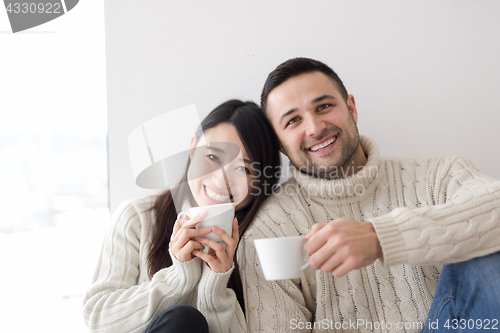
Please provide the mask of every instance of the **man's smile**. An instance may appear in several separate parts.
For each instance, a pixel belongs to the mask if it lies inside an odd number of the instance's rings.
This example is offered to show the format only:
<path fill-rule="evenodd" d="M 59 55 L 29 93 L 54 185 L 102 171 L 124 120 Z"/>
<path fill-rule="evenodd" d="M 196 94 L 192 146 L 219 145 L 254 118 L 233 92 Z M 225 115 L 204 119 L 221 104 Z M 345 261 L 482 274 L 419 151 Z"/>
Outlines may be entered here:
<path fill-rule="evenodd" d="M 305 149 L 308 151 L 314 153 L 323 154 L 328 152 L 333 149 L 334 143 L 336 142 L 338 134 L 324 139 Z"/>

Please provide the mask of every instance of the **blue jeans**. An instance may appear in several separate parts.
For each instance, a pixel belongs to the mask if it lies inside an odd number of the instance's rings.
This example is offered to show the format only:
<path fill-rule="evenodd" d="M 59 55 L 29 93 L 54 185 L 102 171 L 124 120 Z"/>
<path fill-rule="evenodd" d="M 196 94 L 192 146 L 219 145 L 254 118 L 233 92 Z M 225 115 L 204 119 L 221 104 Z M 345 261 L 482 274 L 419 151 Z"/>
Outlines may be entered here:
<path fill-rule="evenodd" d="M 467 261 L 444 266 L 440 275 L 435 295 L 426 324 L 425 333 L 436 332 L 483 332 L 500 331 L 500 251 L 493 254 L 472 259 Z"/>

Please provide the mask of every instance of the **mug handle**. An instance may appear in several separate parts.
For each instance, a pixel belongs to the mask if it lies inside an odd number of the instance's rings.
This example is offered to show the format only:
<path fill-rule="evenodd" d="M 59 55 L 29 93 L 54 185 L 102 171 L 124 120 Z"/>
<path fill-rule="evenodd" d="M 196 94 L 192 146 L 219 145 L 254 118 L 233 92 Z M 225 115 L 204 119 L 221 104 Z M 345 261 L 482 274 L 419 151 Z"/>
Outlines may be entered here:
<path fill-rule="evenodd" d="M 185 216 L 188 216 L 191 220 L 191 218 L 187 212 L 180 212 L 177 216 L 178 221 L 180 219 L 184 219 Z"/>

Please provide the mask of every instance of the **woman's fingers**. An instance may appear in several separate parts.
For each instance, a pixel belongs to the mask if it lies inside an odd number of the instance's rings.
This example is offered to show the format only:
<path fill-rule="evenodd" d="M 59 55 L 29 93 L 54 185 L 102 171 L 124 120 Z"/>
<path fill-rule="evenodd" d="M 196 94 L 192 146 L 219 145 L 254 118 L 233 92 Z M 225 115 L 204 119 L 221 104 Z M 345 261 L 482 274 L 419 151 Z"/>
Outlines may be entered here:
<path fill-rule="evenodd" d="M 174 224 L 173 232 L 172 233 L 171 240 L 176 235 L 184 223 L 190 219 L 188 218 L 190 217 L 186 216 L 187 219 L 177 219 L 175 223 Z"/>
<path fill-rule="evenodd" d="M 196 241 L 192 240 L 190 240 L 184 246 L 179 248 L 175 248 L 171 250 L 174 255 L 179 261 L 183 262 L 191 260 L 193 257 L 193 251 L 202 250 L 204 249 L 204 246 Z"/>
<path fill-rule="evenodd" d="M 211 232 L 212 232 L 212 228 L 196 229 L 186 229 L 182 230 L 182 227 L 181 229 L 176 236 L 171 242 L 171 244 L 182 247 L 189 242 L 189 240 L 193 239 L 197 237 L 203 236 Z"/>
<path fill-rule="evenodd" d="M 232 245 L 230 246 L 237 244 L 237 242 L 238 240 L 233 238 L 222 229 L 217 227 L 218 226 L 213 226 L 212 229 L 213 233 L 214 233 L 220 237 L 227 245 Z M 234 230 L 233 233 L 234 235 Z"/>
<path fill-rule="evenodd" d="M 201 212 L 197 214 L 191 219 L 190 219 L 188 223 L 183 224 L 183 226 L 181 227 L 188 228 L 193 228 L 207 216 L 207 212 L 205 211 L 201 211 Z"/>
<path fill-rule="evenodd" d="M 201 241 L 213 244 L 211 245 L 217 248 L 219 247 L 214 244 L 220 245 L 220 249 L 214 250 L 210 249 L 207 253 L 201 251 L 195 250 L 193 251 L 193 255 L 198 257 L 205 261 L 208 266 L 209 266 L 211 270 L 217 273 L 224 273 L 233 267 L 233 262 L 227 256 L 223 250 L 222 246 L 218 243 L 208 239 L 204 239 Z M 219 252 L 219 255 L 216 253 Z"/>
<path fill-rule="evenodd" d="M 228 257 L 224 250 L 224 247 L 219 243 L 213 240 L 208 238 L 198 237 L 197 240 L 200 243 L 206 245 L 215 251 L 215 256 L 218 258 Z"/>
<path fill-rule="evenodd" d="M 174 225 L 174 229 L 172 235 L 169 245 L 170 248 L 175 257 L 180 261 L 186 261 L 193 258 L 192 252 L 195 250 L 199 250 L 204 249 L 203 245 L 197 242 L 195 238 L 209 233 L 213 230 L 211 228 L 195 229 L 195 226 L 208 214 L 205 212 L 201 212 L 189 220 L 178 219 Z"/>
<path fill-rule="evenodd" d="M 206 211 L 202 211 L 195 216 L 191 220 L 186 214 L 186 219 L 179 219 L 175 222 L 174 227 L 171 238 L 171 242 L 175 242 L 177 239 L 181 230 L 190 229 L 192 229 L 200 222 L 206 217 L 207 213 Z"/>
<path fill-rule="evenodd" d="M 211 269 L 215 271 L 213 265 L 214 267 L 217 263 L 217 259 L 213 256 L 200 250 L 196 250 L 192 252 L 194 256 L 198 257 L 204 261 L 209 265 Z"/>
<path fill-rule="evenodd" d="M 239 240 L 239 227 L 237 218 L 235 217 L 233 220 L 233 229 L 232 236 L 236 241 L 237 243 Z"/>
<path fill-rule="evenodd" d="M 233 237 L 229 236 L 224 230 L 219 228 L 215 226 L 212 228 L 214 233 L 221 237 L 222 239 L 226 244 L 226 246 L 225 251 L 230 260 L 232 260 L 239 240 L 239 236 L 238 223 L 236 218 L 234 218 L 233 221 L 232 231 Z"/>

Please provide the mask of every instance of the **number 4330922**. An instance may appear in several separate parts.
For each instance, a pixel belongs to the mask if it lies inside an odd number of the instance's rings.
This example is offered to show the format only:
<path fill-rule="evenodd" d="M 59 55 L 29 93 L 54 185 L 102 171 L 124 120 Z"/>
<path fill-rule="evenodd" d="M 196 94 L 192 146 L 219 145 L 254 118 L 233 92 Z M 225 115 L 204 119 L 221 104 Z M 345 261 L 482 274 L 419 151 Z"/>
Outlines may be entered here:
<path fill-rule="evenodd" d="M 60 3 L 37 3 L 39 4 L 31 3 L 9 3 L 7 7 L 6 6 L 6 10 L 10 15 L 10 13 L 19 14 L 29 14 L 27 13 L 33 14 L 37 13 L 42 14 L 42 13 L 47 14 L 62 14 L 62 8 Z"/>
<path fill-rule="evenodd" d="M 465 320 L 467 319 L 451 319 L 453 320 L 448 319 L 443 326 L 448 329 L 471 329 L 498 330 L 498 319 L 476 319 L 478 320 L 471 319 Z"/>

